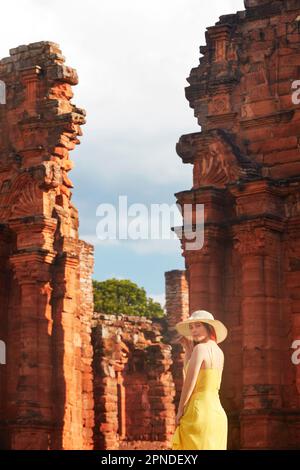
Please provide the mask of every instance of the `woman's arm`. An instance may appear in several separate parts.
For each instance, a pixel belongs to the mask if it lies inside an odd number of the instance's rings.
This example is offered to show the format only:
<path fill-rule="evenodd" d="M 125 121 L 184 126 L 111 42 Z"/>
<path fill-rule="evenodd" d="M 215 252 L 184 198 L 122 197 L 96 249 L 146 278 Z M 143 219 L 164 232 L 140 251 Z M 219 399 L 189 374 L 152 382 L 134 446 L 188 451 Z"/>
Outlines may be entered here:
<path fill-rule="evenodd" d="M 183 414 L 183 410 L 191 395 L 195 386 L 200 368 L 202 363 L 204 359 L 204 345 L 198 343 L 194 348 L 192 353 L 187 371 L 182 390 L 181 395 L 178 411 Z"/>
<path fill-rule="evenodd" d="M 184 360 L 184 364 L 183 373 L 184 381 L 186 378 L 186 370 L 189 359 L 190 360 L 192 353 L 192 349 L 188 350 L 189 349 L 185 350 Z"/>
<path fill-rule="evenodd" d="M 182 337 L 181 344 L 183 345 L 185 354 L 184 355 L 184 365 L 186 366 L 187 363 L 190 358 L 193 351 L 194 346 L 193 341 L 185 337 Z"/>

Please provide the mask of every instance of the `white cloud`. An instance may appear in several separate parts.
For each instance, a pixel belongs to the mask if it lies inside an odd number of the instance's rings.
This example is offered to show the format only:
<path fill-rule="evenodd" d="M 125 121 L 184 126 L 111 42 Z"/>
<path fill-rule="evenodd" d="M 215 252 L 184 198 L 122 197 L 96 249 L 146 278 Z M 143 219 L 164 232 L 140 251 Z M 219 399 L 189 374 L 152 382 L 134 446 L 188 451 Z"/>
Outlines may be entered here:
<path fill-rule="evenodd" d="M 205 42 L 205 28 L 215 23 L 221 14 L 230 13 L 243 8 L 243 0 L 212 0 L 208 3 L 197 0 L 91 0 L 69 2 L 38 0 L 11 0 L 2 6 L 0 57 L 8 56 L 8 50 L 21 44 L 44 40 L 51 40 L 60 44 L 68 64 L 78 69 L 80 84 L 75 89 L 75 103 L 87 109 L 87 124 L 84 128 L 83 144 L 94 143 L 94 153 L 84 156 L 84 144 L 76 158 L 77 172 L 87 167 L 86 171 L 95 172 L 99 178 L 117 182 L 122 178 L 141 177 L 158 184 L 173 181 L 178 183 L 181 178 L 191 178 L 191 165 L 184 166 L 175 152 L 175 144 L 181 134 L 200 130 L 184 95 L 184 87 L 188 85 L 186 80 L 191 68 L 197 66 L 199 58 L 199 46 Z"/>
<path fill-rule="evenodd" d="M 115 239 L 117 240 L 112 239 L 102 240 L 98 239 L 96 235 L 90 234 L 82 234 L 84 235 L 80 235 L 80 239 L 81 239 L 95 246 L 120 246 L 121 242 L 122 241 Z"/>
<path fill-rule="evenodd" d="M 82 144 L 71 156 L 76 165 L 70 176 L 75 182 L 74 199 L 82 209 L 80 231 L 86 235 L 81 237 L 94 244 L 102 246 L 103 242 L 98 240 L 93 229 L 97 222 L 93 222 L 94 211 L 103 199 L 104 187 L 107 202 L 122 189 L 122 194 L 140 193 L 140 202 L 153 199 L 157 202 L 166 187 L 172 198 L 174 193 L 190 188 L 192 184 L 192 165 L 184 165 L 174 150 L 180 135 L 201 130 L 185 97 L 184 90 L 191 69 L 199 64 L 199 46 L 205 44 L 205 29 L 218 21 L 219 16 L 243 9 L 243 0 L 211 0 L 207 2 L 197 0 L 84 0 L 61 1 L 55 0 L 11 0 L 1 5 L 1 32 L 0 57 L 7 57 L 9 49 L 32 42 L 49 40 L 60 44 L 67 65 L 77 69 L 79 76 L 79 85 L 74 88 L 74 103 L 87 110 L 87 124 L 83 128 Z M 106 246 L 114 246 L 118 249 L 130 250 L 134 264 L 134 255 L 143 256 L 180 253 L 180 240 L 148 240 L 136 241 L 110 240 Z M 147 286 L 148 291 L 162 291 L 154 279 L 151 286 Z"/>

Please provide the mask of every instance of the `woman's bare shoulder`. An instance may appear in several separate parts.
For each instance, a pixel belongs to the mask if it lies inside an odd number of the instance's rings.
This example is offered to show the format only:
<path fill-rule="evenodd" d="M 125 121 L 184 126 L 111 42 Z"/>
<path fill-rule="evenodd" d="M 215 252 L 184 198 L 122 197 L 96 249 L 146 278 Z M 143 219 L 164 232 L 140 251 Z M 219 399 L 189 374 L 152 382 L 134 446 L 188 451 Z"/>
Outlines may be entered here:
<path fill-rule="evenodd" d="M 216 346 L 216 347 L 220 349 L 216 342 L 212 340 L 211 341 L 205 342 L 200 342 L 195 345 L 196 348 L 198 346 L 203 348 L 203 349 L 207 348 L 206 349 L 212 344 Z"/>
<path fill-rule="evenodd" d="M 215 343 L 217 349 L 224 358 L 224 353 L 222 349 L 221 349 L 217 343 Z"/>
<path fill-rule="evenodd" d="M 198 342 L 200 343 L 197 343 L 194 347 L 194 348 L 205 349 L 206 345 L 206 343 Z"/>
<path fill-rule="evenodd" d="M 207 351 L 207 344 L 205 343 L 199 343 L 194 346 L 194 350 L 199 353 L 205 354 Z"/>
<path fill-rule="evenodd" d="M 205 344 L 209 345 L 207 346 L 214 349 L 219 357 L 220 357 L 223 362 L 224 362 L 224 355 L 223 351 L 215 341 L 212 341 Z"/>

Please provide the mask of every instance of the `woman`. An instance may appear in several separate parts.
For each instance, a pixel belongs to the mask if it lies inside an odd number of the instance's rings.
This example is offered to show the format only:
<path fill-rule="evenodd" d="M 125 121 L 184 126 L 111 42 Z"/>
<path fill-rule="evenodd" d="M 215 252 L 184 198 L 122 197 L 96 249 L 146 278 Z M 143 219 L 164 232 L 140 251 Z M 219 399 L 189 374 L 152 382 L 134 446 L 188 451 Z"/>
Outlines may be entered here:
<path fill-rule="evenodd" d="M 180 335 L 180 342 L 185 346 L 184 381 L 176 419 L 176 429 L 171 442 L 171 450 L 227 450 L 227 434 L 228 428 L 227 417 L 219 398 L 219 392 L 224 362 L 223 352 L 217 344 L 224 340 L 227 335 L 227 328 L 219 321 L 214 319 L 212 314 L 203 310 L 194 311 L 190 318 L 176 325 L 176 329 Z"/>

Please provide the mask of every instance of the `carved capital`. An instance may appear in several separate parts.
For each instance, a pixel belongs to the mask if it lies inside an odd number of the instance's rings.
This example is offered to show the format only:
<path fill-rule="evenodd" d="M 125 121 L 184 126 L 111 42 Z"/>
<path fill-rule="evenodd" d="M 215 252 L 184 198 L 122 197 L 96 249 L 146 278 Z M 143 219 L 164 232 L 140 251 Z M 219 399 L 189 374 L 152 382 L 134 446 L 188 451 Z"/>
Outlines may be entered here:
<path fill-rule="evenodd" d="M 14 276 L 20 284 L 28 284 L 39 282 L 45 283 L 50 281 L 51 276 L 50 267 L 53 262 L 55 258 L 55 254 L 47 253 L 34 252 L 32 253 L 21 253 L 13 255 L 9 258 L 9 262 L 14 274 Z"/>
<path fill-rule="evenodd" d="M 275 256 L 279 254 L 280 243 L 279 234 L 263 226 L 256 226 L 250 223 L 245 226 L 241 227 L 233 227 L 233 237 L 234 249 L 238 251 L 242 255 L 266 255 Z"/>
<path fill-rule="evenodd" d="M 181 137 L 176 147 L 176 151 L 185 163 L 194 163 L 194 188 L 199 188 L 203 186 L 213 186 L 219 188 L 225 188 L 227 184 L 237 181 L 242 178 L 247 179 L 257 178 L 260 174 L 259 165 L 249 159 L 235 146 L 226 132 L 219 130 L 214 130 L 186 135 Z"/>
<path fill-rule="evenodd" d="M 33 248 L 53 252 L 53 246 L 54 236 L 57 225 L 57 220 L 52 218 L 38 217 L 28 217 L 26 221 L 22 218 L 14 219 L 10 219 L 9 226 L 11 229 L 17 236 L 17 250 L 27 250 Z"/>
<path fill-rule="evenodd" d="M 243 216 L 251 216 L 265 214 L 271 214 L 275 216 L 284 218 L 285 216 L 284 206 L 282 198 L 274 189 L 269 186 L 268 181 L 262 179 L 256 181 L 243 183 L 240 187 L 232 186 L 229 189 L 230 193 L 235 197 L 236 207 L 236 215 L 240 217 Z"/>

